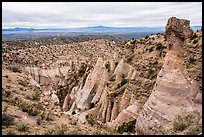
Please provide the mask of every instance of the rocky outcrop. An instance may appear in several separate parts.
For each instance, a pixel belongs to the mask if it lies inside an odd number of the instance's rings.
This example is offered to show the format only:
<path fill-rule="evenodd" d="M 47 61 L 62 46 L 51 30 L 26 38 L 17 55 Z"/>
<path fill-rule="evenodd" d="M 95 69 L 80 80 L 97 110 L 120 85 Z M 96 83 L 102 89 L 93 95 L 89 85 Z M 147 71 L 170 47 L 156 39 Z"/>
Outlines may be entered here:
<path fill-rule="evenodd" d="M 98 103 L 106 84 L 106 82 L 108 79 L 108 75 L 107 70 L 105 67 L 106 61 L 102 61 L 104 60 L 101 58 L 99 58 L 94 68 L 91 73 L 88 74 L 86 78 L 85 76 L 84 79 L 77 85 L 72 89 L 71 93 L 67 93 L 67 95 L 64 101 L 63 108 L 64 111 L 69 111 L 69 115 L 70 114 L 75 110 L 78 109 L 82 110 L 86 110 L 91 106 L 88 106 L 92 103 L 94 104 Z M 67 106 L 72 106 L 70 107 Z"/>
<path fill-rule="evenodd" d="M 141 104 L 140 104 L 136 101 L 131 105 L 130 105 L 125 109 L 123 109 L 114 119 L 113 118 L 111 122 L 107 122 L 108 127 L 113 128 L 111 129 L 116 129 L 124 123 L 129 123 L 127 122 L 134 120 L 135 118 L 136 120 L 139 114 L 139 110 L 141 110 L 140 108 Z"/>
<path fill-rule="evenodd" d="M 25 67 L 25 71 L 29 76 L 30 74 L 30 78 L 32 78 L 32 81 L 36 81 L 38 84 L 44 86 L 44 85 L 48 86 L 46 85 L 51 85 L 51 83 L 55 84 L 56 86 L 63 78 L 64 77 L 65 77 L 67 73 L 67 69 L 68 71 L 70 67 L 63 67 L 59 68 L 51 69 L 48 70 L 36 67 Z"/>
<path fill-rule="evenodd" d="M 182 49 L 182 45 L 184 40 L 188 38 L 192 37 L 193 33 L 192 29 L 190 27 L 190 21 L 185 19 L 179 19 L 175 17 L 170 17 L 172 18 L 169 18 L 167 23 L 166 28 L 165 36 L 168 43 L 168 49 L 170 50 L 181 51 Z"/>
<path fill-rule="evenodd" d="M 104 61 L 100 58 L 99 58 L 96 64 L 94 69 L 87 77 L 84 85 L 82 89 L 79 89 L 79 91 L 77 91 L 76 102 L 77 107 L 81 109 L 88 108 L 88 103 L 92 103 L 91 102 L 93 98 L 97 92 L 98 83 L 100 83 L 100 81 L 103 76 L 102 76 L 105 72 L 103 74 L 104 68 Z"/>
<path fill-rule="evenodd" d="M 136 126 L 136 130 L 137 134 L 158 134 L 159 130 L 161 129 L 165 131 L 165 134 L 170 134 L 170 129 L 172 128 L 172 124 L 173 120 L 177 115 L 181 115 L 194 110 L 196 104 L 191 100 L 196 96 L 197 92 L 192 90 L 192 85 L 189 78 L 185 67 L 184 60 L 182 53 L 182 48 L 183 40 L 188 38 L 192 36 L 192 31 L 190 28 L 188 20 L 180 19 L 173 17 L 168 20 L 166 28 L 166 36 L 168 44 L 168 51 L 164 59 L 164 63 L 157 77 L 157 79 L 151 94 L 148 100 L 144 105 L 137 119 Z"/>
<path fill-rule="evenodd" d="M 64 100 L 63 109 L 65 113 L 71 115 L 73 111 L 80 110 L 87 112 L 96 120 L 106 123 L 112 128 L 116 128 L 125 122 L 128 122 L 132 120 L 137 118 L 139 109 L 141 109 L 141 103 L 136 102 L 136 98 L 135 91 L 136 86 L 134 82 L 132 83 L 138 75 L 138 72 L 130 65 L 124 62 L 124 59 L 121 59 L 118 64 L 116 64 L 117 60 L 115 56 L 113 60 L 109 60 L 103 61 L 103 59 L 99 58 L 92 71 L 87 77 L 84 83 L 73 88 L 71 92 L 72 93 L 68 93 Z M 90 110 L 90 105 L 96 106 Z"/>

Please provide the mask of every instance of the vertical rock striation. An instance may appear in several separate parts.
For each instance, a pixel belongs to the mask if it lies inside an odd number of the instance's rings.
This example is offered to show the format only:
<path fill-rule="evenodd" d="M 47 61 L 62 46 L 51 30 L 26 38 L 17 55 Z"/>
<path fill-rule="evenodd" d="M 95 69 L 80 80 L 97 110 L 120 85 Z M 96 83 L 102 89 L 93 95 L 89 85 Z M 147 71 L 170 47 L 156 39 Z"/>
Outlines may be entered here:
<path fill-rule="evenodd" d="M 172 127 L 172 121 L 177 115 L 181 115 L 194 110 L 195 104 L 189 96 L 191 92 L 191 97 L 196 97 L 191 91 L 191 86 L 189 79 L 188 74 L 185 67 L 183 55 L 182 50 L 183 41 L 188 38 L 192 37 L 192 30 L 189 25 L 190 21 L 183 19 L 178 19 L 175 17 L 171 17 L 168 21 L 166 28 L 166 34 L 165 34 L 167 41 L 168 47 L 168 51 L 164 59 L 164 64 L 157 77 L 157 79 L 151 94 L 148 100 L 144 105 L 140 113 L 136 123 L 136 130 L 137 134 L 157 134 L 160 129 L 162 129 L 168 133 Z"/>

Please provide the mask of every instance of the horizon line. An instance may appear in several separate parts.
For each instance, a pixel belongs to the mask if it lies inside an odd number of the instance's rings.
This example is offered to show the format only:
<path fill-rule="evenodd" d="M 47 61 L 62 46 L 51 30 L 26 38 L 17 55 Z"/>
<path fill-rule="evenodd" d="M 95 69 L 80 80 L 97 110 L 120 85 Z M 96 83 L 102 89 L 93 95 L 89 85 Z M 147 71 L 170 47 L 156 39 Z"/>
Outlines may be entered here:
<path fill-rule="evenodd" d="M 115 26 L 109 26 L 97 25 L 95 26 L 91 26 L 77 27 L 64 28 L 60 27 L 2 27 L 2 31 L 4 29 L 18 29 L 16 28 L 21 29 L 70 29 L 85 28 L 98 28 L 96 27 L 101 28 L 99 27 L 103 28 L 102 27 L 106 28 L 104 27 L 115 28 L 145 28 L 143 27 L 148 28 L 160 28 L 158 27 L 164 28 L 164 26 L 121 26 L 123 27 Z M 192 27 L 202 27 L 202 23 L 201 25 L 189 25 Z"/>

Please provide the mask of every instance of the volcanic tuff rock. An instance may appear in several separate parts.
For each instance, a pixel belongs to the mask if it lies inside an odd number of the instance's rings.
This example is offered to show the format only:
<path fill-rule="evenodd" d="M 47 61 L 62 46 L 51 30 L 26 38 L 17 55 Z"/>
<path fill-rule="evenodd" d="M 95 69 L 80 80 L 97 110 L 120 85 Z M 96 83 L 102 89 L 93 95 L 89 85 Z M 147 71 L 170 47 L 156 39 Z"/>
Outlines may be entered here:
<path fill-rule="evenodd" d="M 157 77 L 156 83 L 148 100 L 144 105 L 140 113 L 136 123 L 136 130 L 138 134 L 158 134 L 160 129 L 165 130 L 166 134 L 170 134 L 170 130 L 172 129 L 172 123 L 175 117 L 195 110 L 201 111 L 201 104 L 196 104 L 191 100 L 194 100 L 196 95 L 199 91 L 192 90 L 194 82 L 190 83 L 190 80 L 184 64 L 184 60 L 183 56 L 181 52 L 183 44 L 183 40 L 192 37 L 192 31 L 189 26 L 189 20 L 179 19 L 172 17 L 168 21 L 166 28 L 166 34 L 169 50 L 166 55 L 164 59 L 164 64 Z"/>
<path fill-rule="evenodd" d="M 90 105 L 93 104 L 97 106 L 88 112 L 95 119 L 104 122 L 104 123 L 109 122 L 109 127 L 116 128 L 125 122 L 129 122 L 129 121 L 138 117 L 138 111 L 141 107 L 142 102 L 137 103 L 136 99 L 135 90 L 136 86 L 134 82 L 135 79 L 139 74 L 133 67 L 123 61 L 125 60 L 122 58 L 117 66 L 114 65 L 110 65 L 110 61 L 114 64 L 117 59 L 115 56 L 115 59 L 109 61 L 105 61 L 101 58 L 99 58 L 92 72 L 88 75 L 84 84 L 76 87 L 72 90 L 71 94 L 68 93 L 64 101 L 63 107 L 66 114 L 71 114 L 75 111 L 80 110 L 85 110 L 89 109 Z M 108 79 L 112 78 L 114 82 L 110 83 Z M 68 96 L 72 96 L 72 103 Z M 121 81 L 125 81 L 126 82 L 121 85 Z M 67 107 L 71 102 L 71 107 Z M 124 119 L 124 115 L 127 117 Z M 136 107 L 137 109 L 132 109 Z M 111 74 L 112 71 L 112 76 Z"/>
<path fill-rule="evenodd" d="M 115 129 L 122 134 L 133 133 L 135 128 L 137 134 L 172 134 L 172 123 L 174 123 L 174 118 L 179 114 L 183 115 L 194 110 L 201 111 L 202 95 L 202 70 L 202 29 L 192 32 L 189 26 L 189 21 L 180 19 L 174 17 L 168 20 L 165 36 L 162 34 L 151 35 L 141 39 L 133 39 L 119 42 L 105 39 L 90 40 L 81 42 L 68 42 L 65 38 L 31 40 L 29 41 L 7 41 L 2 43 L 3 51 L 3 85 L 2 91 L 3 103 L 11 107 L 8 113 L 18 110 L 20 115 L 24 112 L 14 105 L 10 105 L 10 102 L 17 101 L 14 95 L 21 95 L 20 98 L 24 98 L 28 102 L 39 103 L 39 106 L 43 105 L 42 108 L 46 108 L 45 119 L 41 117 L 43 121 L 37 118 L 38 127 L 42 131 L 56 124 L 64 123 L 75 128 L 87 126 L 85 132 L 95 127 L 99 127 L 100 131 L 102 126 L 109 130 Z M 195 134 L 202 128 L 197 129 L 202 123 L 202 118 L 197 118 L 191 122 L 193 124 L 179 134 L 187 134 L 186 131 Z M 33 134 L 36 123 L 35 119 L 33 124 L 29 125 Z M 22 80 L 18 81 L 13 80 L 13 76 L 18 77 Z M 4 128 L 4 135 L 8 129 L 12 129 L 12 126 L 8 128 Z M 184 124 L 180 122 L 175 124 L 177 127 Z M 56 115 L 52 121 L 45 121 L 52 119 L 52 114 Z M 44 110 L 40 110 L 43 112 L 38 116 L 43 116 Z M 21 77 L 27 73 L 27 78 Z M 27 84 L 29 80 L 31 85 Z M 53 112 L 48 113 L 51 109 Z M 33 86 L 34 89 L 29 89 Z M 35 115 L 32 119 L 36 118 Z M 192 117 L 191 115 L 187 120 Z"/>

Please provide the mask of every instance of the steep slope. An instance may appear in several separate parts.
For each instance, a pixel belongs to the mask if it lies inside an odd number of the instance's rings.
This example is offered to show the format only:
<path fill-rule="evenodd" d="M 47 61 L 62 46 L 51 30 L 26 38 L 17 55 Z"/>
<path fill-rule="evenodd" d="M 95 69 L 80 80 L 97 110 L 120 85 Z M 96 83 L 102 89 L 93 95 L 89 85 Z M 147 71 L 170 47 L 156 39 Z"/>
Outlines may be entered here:
<path fill-rule="evenodd" d="M 201 104 L 197 104 L 193 101 L 195 98 L 196 94 L 198 94 L 198 90 L 193 90 L 193 83 L 194 82 L 190 83 L 190 79 L 187 71 L 185 67 L 183 54 L 182 49 L 184 39 L 191 38 L 193 33 L 189 26 L 189 20 L 179 19 L 173 17 L 168 20 L 166 28 L 166 34 L 168 45 L 168 50 L 164 60 L 164 64 L 157 77 L 156 83 L 150 96 L 148 100 L 144 105 L 141 111 L 137 120 L 136 127 L 136 131 L 140 134 L 158 134 L 161 129 L 163 130 L 165 134 L 171 134 L 172 124 L 177 115 L 182 115 L 187 114 L 196 110 L 201 114 Z"/>

